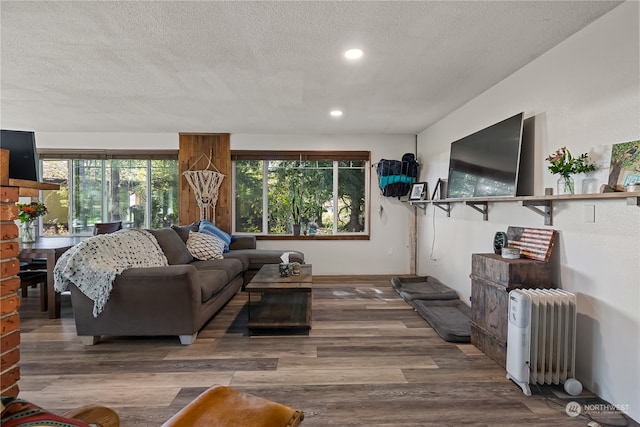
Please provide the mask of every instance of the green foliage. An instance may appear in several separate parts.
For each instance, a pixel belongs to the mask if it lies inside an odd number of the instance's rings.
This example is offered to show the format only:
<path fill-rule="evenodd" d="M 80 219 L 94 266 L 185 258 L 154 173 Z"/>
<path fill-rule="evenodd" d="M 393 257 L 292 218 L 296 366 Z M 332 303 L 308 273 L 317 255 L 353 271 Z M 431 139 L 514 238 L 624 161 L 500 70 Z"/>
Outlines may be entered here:
<path fill-rule="evenodd" d="M 235 197 L 236 203 L 235 216 L 236 231 L 241 232 L 254 233 L 258 233 L 262 232 L 262 218 L 263 206 L 262 177 L 263 161 L 257 160 L 236 162 L 235 191 Z"/>
<path fill-rule="evenodd" d="M 151 228 L 158 228 L 167 227 L 178 223 L 179 203 L 178 186 L 178 162 L 173 160 L 153 160 L 151 163 L 151 224 Z"/>
<path fill-rule="evenodd" d="M 588 154 L 584 153 L 577 157 L 573 157 L 569 150 L 565 146 L 560 149 L 556 150 L 556 152 L 548 156 L 546 160 L 550 162 L 548 169 L 554 174 L 561 174 L 564 178 L 574 174 L 590 172 L 595 170 L 595 164 L 589 162 Z"/>
<path fill-rule="evenodd" d="M 266 161 L 267 181 L 267 221 L 269 234 L 291 234 L 291 224 L 305 224 L 316 223 L 324 234 L 332 232 L 333 216 L 327 209 L 333 210 L 333 161 L 316 161 L 310 162 L 275 160 Z M 261 232 L 263 209 L 263 161 L 237 161 L 235 182 L 236 202 L 236 231 L 249 232 Z M 364 162 L 340 162 L 338 189 L 338 230 L 346 232 L 358 232 L 364 230 L 365 201 Z"/>
<path fill-rule="evenodd" d="M 17 205 L 19 213 L 18 217 L 21 223 L 30 223 L 34 222 L 37 218 L 46 214 L 47 210 L 46 206 L 42 202 L 38 201 L 32 201 L 31 203 L 25 204 L 18 203 Z"/>
<path fill-rule="evenodd" d="M 339 203 L 338 226 L 338 231 L 345 232 L 363 232 L 365 228 L 364 220 L 365 222 L 365 193 L 364 182 L 365 174 L 363 169 L 356 168 L 356 169 L 349 168 L 347 169 L 341 169 L 339 173 Z"/>

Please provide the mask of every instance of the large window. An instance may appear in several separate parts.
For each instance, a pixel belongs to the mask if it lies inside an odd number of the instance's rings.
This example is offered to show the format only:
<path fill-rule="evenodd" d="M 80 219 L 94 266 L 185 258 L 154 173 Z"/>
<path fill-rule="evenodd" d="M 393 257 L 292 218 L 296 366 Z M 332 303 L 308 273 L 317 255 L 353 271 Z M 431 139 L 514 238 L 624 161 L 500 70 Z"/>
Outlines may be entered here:
<path fill-rule="evenodd" d="M 43 155 L 41 160 L 43 181 L 60 185 L 60 190 L 43 191 L 43 199 L 49 211 L 43 218 L 43 235 L 81 235 L 92 234 L 95 222 L 122 221 L 124 228 L 157 228 L 169 226 L 178 222 L 178 163 L 176 154 L 140 153 L 133 155 L 120 152 L 101 156 L 110 158 L 88 158 L 100 156 L 88 154 L 80 155 L 76 153 L 67 154 L 68 159 L 60 159 L 66 155 L 60 153 Z"/>
<path fill-rule="evenodd" d="M 368 222 L 367 213 L 370 154 L 366 152 L 278 152 L 232 151 L 234 178 L 234 232 L 276 236 L 297 234 L 296 226 L 300 228 L 300 235 L 315 236 L 368 236 Z"/>

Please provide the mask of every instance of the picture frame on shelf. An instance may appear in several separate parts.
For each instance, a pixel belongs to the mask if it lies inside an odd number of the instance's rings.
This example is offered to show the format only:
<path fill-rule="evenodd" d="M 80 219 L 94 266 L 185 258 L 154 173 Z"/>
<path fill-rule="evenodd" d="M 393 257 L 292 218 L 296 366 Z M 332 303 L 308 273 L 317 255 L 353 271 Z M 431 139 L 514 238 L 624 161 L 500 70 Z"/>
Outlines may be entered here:
<path fill-rule="evenodd" d="M 439 178 L 435 186 L 432 194 L 431 197 L 432 200 L 436 200 L 436 196 L 438 193 L 438 200 L 443 200 L 447 198 L 447 179 L 443 179 Z"/>
<path fill-rule="evenodd" d="M 410 201 L 427 200 L 427 194 L 428 186 L 427 182 L 415 182 L 412 186 L 409 198 Z"/>
<path fill-rule="evenodd" d="M 636 140 L 617 144 L 613 144 L 612 149 L 608 185 L 616 191 L 625 191 L 626 187 L 632 185 L 640 183 L 640 140 Z"/>

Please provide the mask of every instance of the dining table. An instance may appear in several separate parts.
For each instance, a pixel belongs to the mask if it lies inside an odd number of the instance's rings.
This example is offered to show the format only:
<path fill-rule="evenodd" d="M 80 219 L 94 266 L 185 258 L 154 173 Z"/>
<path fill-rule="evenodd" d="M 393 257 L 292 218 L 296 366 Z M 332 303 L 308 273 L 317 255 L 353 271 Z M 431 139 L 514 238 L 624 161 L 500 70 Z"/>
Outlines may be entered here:
<path fill-rule="evenodd" d="M 49 319 L 55 319 L 60 317 L 61 295 L 54 290 L 54 268 L 57 261 L 62 254 L 75 245 L 91 236 L 63 236 L 59 237 L 55 236 L 39 236 L 35 242 L 27 243 L 22 242 L 19 255 L 20 262 L 33 262 L 33 260 L 46 260 L 46 267 L 47 277 L 46 284 L 48 299 L 47 308 Z"/>

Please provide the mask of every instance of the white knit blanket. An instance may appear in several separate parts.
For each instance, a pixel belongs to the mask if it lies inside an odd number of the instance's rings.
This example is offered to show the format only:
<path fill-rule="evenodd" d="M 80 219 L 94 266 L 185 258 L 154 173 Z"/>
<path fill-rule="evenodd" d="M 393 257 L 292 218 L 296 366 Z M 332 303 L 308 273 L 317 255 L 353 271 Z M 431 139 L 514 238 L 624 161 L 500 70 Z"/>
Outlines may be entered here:
<path fill-rule="evenodd" d="M 154 236 L 147 231 L 136 229 L 126 229 L 115 233 L 98 235 L 85 240 L 66 251 L 58 260 L 54 269 L 54 287 L 57 292 L 62 292 L 67 290 L 70 283 L 74 284 L 89 298 L 94 302 L 93 314 L 96 318 L 103 310 L 109 298 L 113 283 L 118 275 L 128 268 L 134 267 L 139 268 L 169 265 L 167 259 Z"/>

